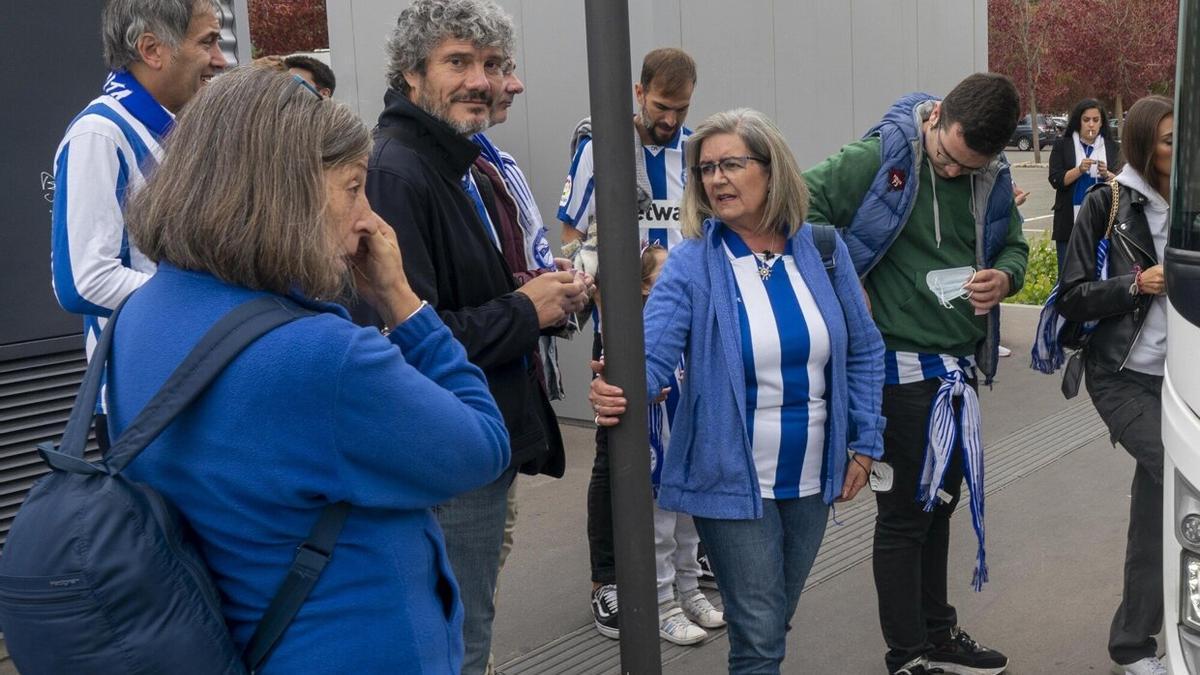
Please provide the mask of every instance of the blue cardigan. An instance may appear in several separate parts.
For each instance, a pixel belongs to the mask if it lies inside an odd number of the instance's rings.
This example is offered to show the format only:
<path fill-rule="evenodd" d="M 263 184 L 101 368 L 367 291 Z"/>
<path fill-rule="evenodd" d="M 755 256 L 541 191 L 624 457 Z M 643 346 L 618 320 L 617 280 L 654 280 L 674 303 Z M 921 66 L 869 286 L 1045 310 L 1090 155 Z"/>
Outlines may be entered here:
<path fill-rule="evenodd" d="M 647 395 L 652 398 L 667 385 L 682 352 L 686 354 L 687 369 L 663 469 L 658 501 L 661 508 L 712 518 L 745 519 L 762 517 L 762 501 L 747 428 L 745 379 L 734 276 L 720 237 L 721 222 L 712 218 L 705 223 L 702 238 L 687 240 L 673 248 L 645 308 Z M 843 242 L 838 239 L 832 280 L 823 265 L 807 225 L 790 242 L 797 268 L 815 299 L 829 331 L 832 365 L 826 396 L 829 411 L 826 427 L 822 496 L 830 505 L 840 494 L 844 480 L 848 448 L 876 459 L 881 457 L 884 420 L 880 415 L 883 379 L 883 341 L 868 312 L 854 267 Z"/>
<path fill-rule="evenodd" d="M 126 475 L 160 490 L 191 524 L 221 595 L 225 618 L 239 647 L 243 648 L 284 576 L 296 549 L 329 501 L 346 500 L 353 506 L 327 567 L 266 665 L 265 673 L 459 673 L 462 659 L 462 607 L 446 556 L 442 534 L 429 508 L 495 479 L 510 461 L 507 432 L 482 375 L 432 309 L 426 306 L 384 338 L 377 329 L 356 327 L 339 306 L 298 300 L 322 313 L 277 328 L 244 350 L 203 395 L 127 468 Z M 115 436 L 123 431 L 209 326 L 238 303 L 263 294 L 165 264 L 132 296 L 117 325 L 109 371 L 110 422 Z"/>

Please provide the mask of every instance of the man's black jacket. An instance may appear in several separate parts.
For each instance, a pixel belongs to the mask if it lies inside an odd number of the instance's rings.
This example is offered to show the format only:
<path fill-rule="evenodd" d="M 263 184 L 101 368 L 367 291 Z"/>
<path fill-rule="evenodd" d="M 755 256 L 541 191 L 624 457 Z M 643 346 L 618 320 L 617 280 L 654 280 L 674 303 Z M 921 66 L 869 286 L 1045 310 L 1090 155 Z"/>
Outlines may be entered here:
<path fill-rule="evenodd" d="M 377 130 L 366 181 L 367 197 L 373 209 L 395 230 L 410 284 L 417 295 L 435 307 L 456 338 L 465 346 L 469 361 L 482 369 L 509 431 L 513 465 L 526 473 L 562 476 L 565 460 L 556 418 L 536 375 L 530 355 L 535 353 L 540 332 L 535 307 L 528 297 L 517 292 L 513 276 L 460 182 L 480 150 L 475 144 L 409 101 L 407 97 L 389 88 Z M 365 312 L 355 312 L 356 320 L 366 318 Z"/>

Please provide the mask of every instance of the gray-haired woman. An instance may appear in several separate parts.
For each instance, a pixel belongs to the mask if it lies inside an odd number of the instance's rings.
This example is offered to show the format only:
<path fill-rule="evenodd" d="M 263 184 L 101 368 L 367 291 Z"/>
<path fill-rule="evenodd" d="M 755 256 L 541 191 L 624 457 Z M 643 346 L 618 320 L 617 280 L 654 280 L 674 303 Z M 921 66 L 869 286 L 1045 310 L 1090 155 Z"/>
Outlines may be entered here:
<path fill-rule="evenodd" d="M 483 377 L 437 316 L 409 287 L 392 231 L 371 210 L 362 192 L 371 137 L 355 113 L 341 103 L 325 100 L 297 78 L 263 67 L 245 67 L 215 78 L 182 113 L 167 146 L 166 159 L 129 207 L 129 231 L 141 249 L 159 265 L 157 274 L 130 298 L 116 326 L 110 370 L 110 419 L 117 434 L 130 422 L 207 329 L 232 308 L 254 297 L 273 294 L 316 312 L 273 330 L 241 353 L 202 396 L 131 464 L 126 474 L 155 488 L 177 506 L 193 530 L 222 596 L 223 613 L 239 648 L 245 645 L 284 576 L 296 549 L 327 504 L 344 500 L 352 506 L 330 561 L 261 673 L 458 672 L 462 661 L 461 605 L 431 506 L 496 479 L 510 459 L 506 431 Z M 389 334 L 351 324 L 343 308 L 317 299 L 338 297 L 354 273 L 359 292 L 392 326 Z"/>
<path fill-rule="evenodd" d="M 845 245 L 836 240 L 834 271 L 828 273 L 805 219 L 809 193 L 778 127 L 756 110 L 737 109 L 705 119 L 688 141 L 687 160 L 693 176 L 685 191 L 682 213 L 686 241 L 674 248 L 645 307 L 647 394 L 652 399 L 667 384 L 682 354 L 687 366 L 659 485 L 659 507 L 692 514 L 721 589 L 730 639 L 730 673 L 778 673 L 784 657 L 786 631 L 825 530 L 830 503 L 853 498 L 866 483 L 872 460 L 882 454 L 882 339 L 869 314 Z M 590 394 L 600 425 L 614 425 L 626 407 L 620 390 L 597 377 Z"/>

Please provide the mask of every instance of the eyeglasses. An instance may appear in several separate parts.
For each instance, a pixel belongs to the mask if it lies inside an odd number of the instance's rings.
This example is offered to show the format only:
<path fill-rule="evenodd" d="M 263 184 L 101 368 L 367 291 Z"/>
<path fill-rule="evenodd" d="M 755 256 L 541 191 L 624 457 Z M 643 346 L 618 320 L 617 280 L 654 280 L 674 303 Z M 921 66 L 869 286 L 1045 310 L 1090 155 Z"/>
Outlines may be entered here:
<path fill-rule="evenodd" d="M 940 125 L 936 127 L 937 158 L 936 163 L 942 168 L 957 167 L 967 173 L 974 173 L 986 168 L 986 164 L 982 166 L 973 166 L 962 163 L 951 156 L 945 149 L 942 139 L 942 133 L 943 129 Z"/>
<path fill-rule="evenodd" d="M 768 161 L 762 158 L 748 155 L 744 156 L 726 157 L 714 162 L 704 162 L 692 167 L 693 172 L 700 180 L 710 180 L 715 177 L 718 167 L 724 176 L 729 177 L 736 175 L 747 168 L 748 163 L 752 161 L 757 162 L 765 166 L 770 165 Z"/>
<path fill-rule="evenodd" d="M 302 87 L 310 92 L 319 100 L 326 100 L 315 87 L 299 75 L 292 74 L 293 81 L 289 85 L 285 95 L 285 100 L 291 96 Z"/>

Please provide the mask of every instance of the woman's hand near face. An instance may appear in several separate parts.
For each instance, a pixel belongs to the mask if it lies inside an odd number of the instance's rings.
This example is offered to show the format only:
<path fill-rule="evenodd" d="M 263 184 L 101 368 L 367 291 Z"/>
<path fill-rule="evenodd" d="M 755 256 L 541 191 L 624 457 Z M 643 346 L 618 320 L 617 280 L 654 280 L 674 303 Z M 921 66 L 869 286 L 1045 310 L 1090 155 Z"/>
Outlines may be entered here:
<path fill-rule="evenodd" d="M 404 271 L 402 258 L 394 231 L 380 216 L 370 210 L 368 217 L 354 226 L 363 234 L 357 252 L 352 259 L 352 265 L 356 287 L 360 296 L 379 312 L 387 326 L 393 327 L 404 320 L 420 307 L 421 301 L 411 289 Z"/>
<path fill-rule="evenodd" d="M 841 493 L 837 501 L 842 502 L 852 500 L 868 482 L 870 471 L 873 461 L 870 457 L 859 454 L 852 454 L 848 459 L 846 475 Z"/>

